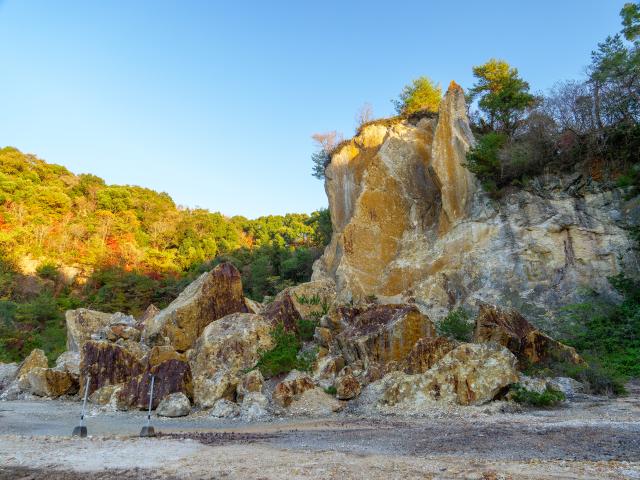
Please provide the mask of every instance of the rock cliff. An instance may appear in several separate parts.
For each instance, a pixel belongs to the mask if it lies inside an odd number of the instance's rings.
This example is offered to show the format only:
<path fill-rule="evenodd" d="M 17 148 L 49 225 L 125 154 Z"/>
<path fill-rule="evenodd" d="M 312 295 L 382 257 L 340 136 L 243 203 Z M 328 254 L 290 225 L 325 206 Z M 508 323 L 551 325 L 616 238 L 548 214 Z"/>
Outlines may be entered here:
<path fill-rule="evenodd" d="M 637 269 L 637 258 L 630 249 L 631 243 L 626 227 L 639 221 L 640 208 L 638 199 L 627 200 L 621 189 L 605 189 L 577 174 L 560 177 L 542 176 L 533 180 L 527 188 L 513 189 L 497 201 L 489 198 L 464 166 L 466 151 L 474 142 L 467 117 L 464 94 L 453 81 L 442 101 L 438 114 L 376 121 L 364 126 L 356 136 L 337 150 L 327 168 L 325 185 L 333 224 L 333 236 L 324 254 L 314 265 L 313 280 L 335 279 L 339 302 L 358 301 L 373 294 L 386 302 L 415 302 L 422 312 L 437 321 L 452 308 L 462 304 L 475 306 L 478 300 L 519 309 L 531 318 L 537 319 L 574 300 L 582 287 L 610 293 L 607 277 L 619 272 L 620 268 Z"/>

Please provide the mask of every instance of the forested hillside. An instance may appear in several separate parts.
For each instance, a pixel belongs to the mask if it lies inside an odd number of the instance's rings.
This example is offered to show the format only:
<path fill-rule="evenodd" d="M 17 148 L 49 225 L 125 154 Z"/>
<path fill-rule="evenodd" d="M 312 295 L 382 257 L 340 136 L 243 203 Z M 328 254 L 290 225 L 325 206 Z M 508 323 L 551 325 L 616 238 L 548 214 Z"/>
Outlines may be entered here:
<path fill-rule="evenodd" d="M 309 280 L 311 266 L 330 237 L 331 223 L 327 209 L 308 214 L 263 217 L 253 220 L 238 216 L 230 218 L 202 209 L 188 209 L 177 206 L 168 194 L 140 187 L 108 185 L 100 178 L 90 174 L 75 175 L 62 166 L 51 164 L 11 147 L 0 149 L 0 359 L 17 359 L 37 345 L 54 354 L 64 342 L 63 315 L 64 309 L 82 306 L 103 310 L 139 314 L 151 303 L 161 307 L 169 303 L 194 276 L 224 259 L 235 264 L 241 271 L 246 295 L 259 301 L 289 285 Z"/>

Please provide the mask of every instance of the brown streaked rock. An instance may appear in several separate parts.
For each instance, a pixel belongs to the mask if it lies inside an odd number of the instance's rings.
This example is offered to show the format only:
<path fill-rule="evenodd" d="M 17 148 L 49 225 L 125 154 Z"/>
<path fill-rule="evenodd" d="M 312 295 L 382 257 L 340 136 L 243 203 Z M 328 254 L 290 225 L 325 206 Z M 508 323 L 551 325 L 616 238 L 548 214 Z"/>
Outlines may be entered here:
<path fill-rule="evenodd" d="M 282 407 L 288 407 L 293 401 L 307 390 L 316 388 L 311 377 L 295 370 L 290 372 L 284 380 L 277 384 L 273 393 L 272 400 Z"/>
<path fill-rule="evenodd" d="M 81 308 L 74 310 L 68 310 L 65 314 L 67 334 L 67 351 L 76 352 L 80 352 L 86 342 L 92 340 L 92 336 L 110 325 L 113 316 L 112 314 Z"/>
<path fill-rule="evenodd" d="M 423 373 L 428 370 L 443 357 L 457 346 L 457 343 L 443 337 L 436 338 L 423 338 L 417 341 L 410 352 L 401 363 L 400 369 L 409 374 L 414 374 Z"/>
<path fill-rule="evenodd" d="M 78 382 L 69 372 L 46 368 L 37 367 L 32 369 L 27 373 L 27 377 L 29 384 L 29 390 L 32 394 L 45 397 L 56 398 L 62 395 L 69 394 L 75 394 L 78 390 Z"/>
<path fill-rule="evenodd" d="M 107 385 L 113 385 L 126 382 L 142 373 L 144 369 L 142 362 L 133 354 L 123 347 L 107 341 L 89 341 L 84 344 L 81 355 L 80 372 L 80 387 L 83 392 L 87 375 L 90 375 L 88 394 L 90 394 Z"/>

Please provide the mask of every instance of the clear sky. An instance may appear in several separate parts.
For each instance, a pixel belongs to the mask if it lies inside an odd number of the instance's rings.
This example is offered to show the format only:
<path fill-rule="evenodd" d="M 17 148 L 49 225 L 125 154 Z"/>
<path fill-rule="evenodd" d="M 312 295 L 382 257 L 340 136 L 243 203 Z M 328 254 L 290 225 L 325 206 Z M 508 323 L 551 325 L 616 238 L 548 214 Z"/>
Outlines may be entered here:
<path fill-rule="evenodd" d="M 336 129 L 352 136 L 356 111 L 365 102 L 371 103 L 377 117 L 393 113 L 390 101 L 413 77 L 425 74 L 446 86 L 452 78 L 467 88 L 472 84 L 471 67 L 496 56 L 514 64 L 536 92 L 548 88 L 558 80 L 580 77 L 597 42 L 620 29 L 618 13 L 625 0 L 344 1 L 129 1 L 0 0 L 0 145 L 11 145 L 79 173 L 96 173 L 109 183 L 141 185 L 169 193 L 178 204 L 251 217 L 290 212 L 310 212 L 327 204 L 322 183 L 311 176 L 312 132 Z"/>

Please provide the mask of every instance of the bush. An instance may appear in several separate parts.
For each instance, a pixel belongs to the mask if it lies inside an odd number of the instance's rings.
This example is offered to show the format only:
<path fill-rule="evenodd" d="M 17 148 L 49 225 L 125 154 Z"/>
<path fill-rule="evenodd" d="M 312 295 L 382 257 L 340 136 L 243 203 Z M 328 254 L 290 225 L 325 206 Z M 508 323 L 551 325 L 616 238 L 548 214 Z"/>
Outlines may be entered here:
<path fill-rule="evenodd" d="M 472 338 L 474 326 L 473 321 L 470 321 L 470 312 L 463 308 L 459 308 L 449 312 L 447 316 L 438 324 L 437 328 L 439 336 L 444 336 L 468 343 Z"/>
<path fill-rule="evenodd" d="M 405 115 L 409 115 L 416 112 L 425 110 L 437 113 L 442 96 L 442 91 L 440 85 L 435 83 L 425 75 L 416 79 L 410 84 L 405 86 L 402 91 L 397 100 L 392 100 L 398 113 Z"/>
<path fill-rule="evenodd" d="M 46 263 L 41 265 L 37 269 L 37 275 L 44 279 L 48 279 L 50 280 L 57 281 L 60 274 L 58 268 L 55 264 L 50 263 Z"/>
<path fill-rule="evenodd" d="M 308 341 L 312 340 L 318 323 L 316 320 L 300 319 L 297 323 L 297 329 L 300 340 L 304 341 Z"/>
<path fill-rule="evenodd" d="M 324 389 L 324 392 L 328 394 L 334 396 L 337 394 L 337 390 L 335 386 L 330 386 Z"/>
<path fill-rule="evenodd" d="M 548 386 L 543 393 L 539 393 L 529 390 L 517 383 L 510 388 L 511 397 L 515 402 L 527 405 L 539 407 L 548 407 L 555 406 L 566 399 L 565 395 L 560 391 Z"/>
<path fill-rule="evenodd" d="M 270 350 L 262 352 L 259 360 L 254 368 L 258 368 L 263 375 L 268 378 L 281 374 L 290 372 L 295 369 L 303 371 L 310 371 L 313 364 L 317 356 L 317 350 L 308 350 L 304 352 L 300 352 L 302 345 L 301 339 L 302 335 L 286 331 L 283 324 L 278 324 L 272 333 L 275 346 Z"/>

